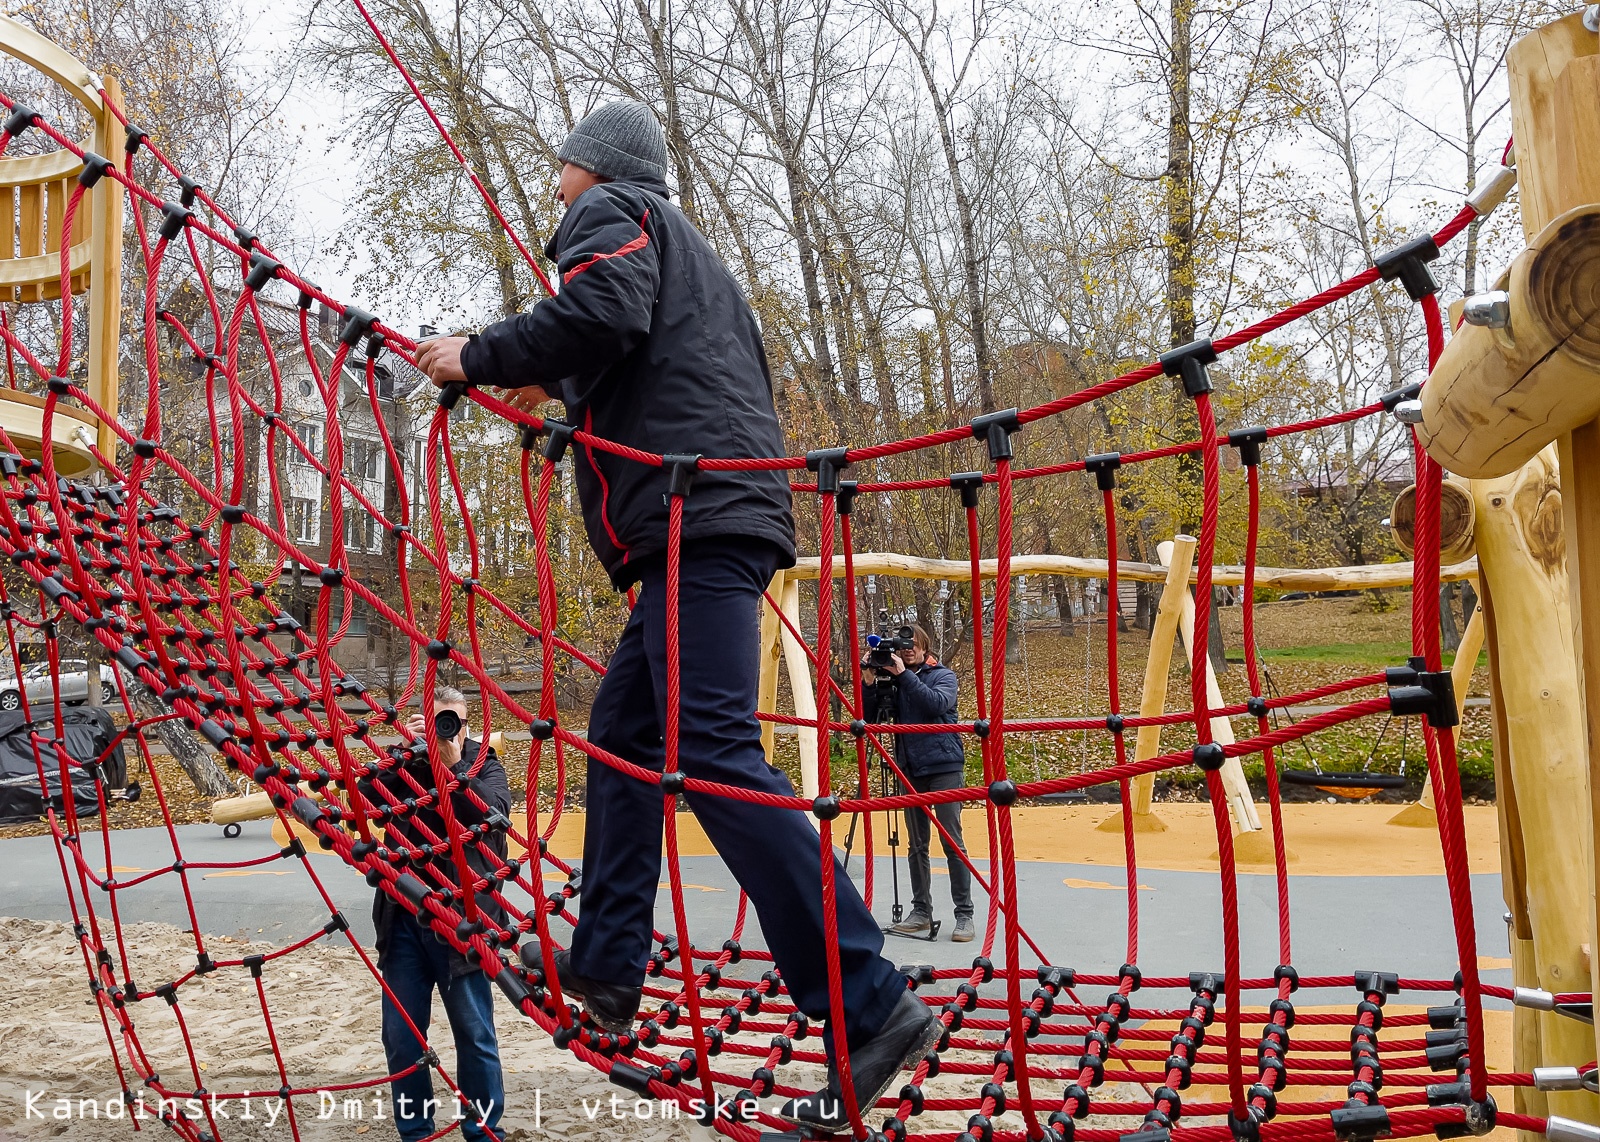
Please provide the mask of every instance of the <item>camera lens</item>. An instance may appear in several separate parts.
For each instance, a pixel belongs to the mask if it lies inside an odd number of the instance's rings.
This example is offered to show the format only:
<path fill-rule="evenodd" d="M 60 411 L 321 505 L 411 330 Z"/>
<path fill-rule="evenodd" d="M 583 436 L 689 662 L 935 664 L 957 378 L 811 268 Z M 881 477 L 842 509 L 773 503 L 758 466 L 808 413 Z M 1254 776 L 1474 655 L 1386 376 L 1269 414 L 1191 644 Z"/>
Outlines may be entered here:
<path fill-rule="evenodd" d="M 436 712 L 434 719 L 434 729 L 439 740 L 453 740 L 460 732 L 462 725 L 462 719 L 454 710 L 443 709 Z"/>

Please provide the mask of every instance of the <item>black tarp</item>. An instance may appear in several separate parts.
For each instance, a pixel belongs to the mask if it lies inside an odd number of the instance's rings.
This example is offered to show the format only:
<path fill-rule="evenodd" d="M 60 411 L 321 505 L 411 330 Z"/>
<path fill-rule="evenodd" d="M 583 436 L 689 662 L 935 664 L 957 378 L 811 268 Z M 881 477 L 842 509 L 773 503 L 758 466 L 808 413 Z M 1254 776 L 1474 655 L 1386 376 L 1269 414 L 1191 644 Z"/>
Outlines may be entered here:
<path fill-rule="evenodd" d="M 35 821 L 45 813 L 45 797 L 41 788 L 32 732 L 39 733 L 39 757 L 43 759 L 51 808 L 63 810 L 59 756 L 49 743 L 54 734 L 53 715 L 31 725 L 20 711 L 0 712 L 0 825 Z M 100 760 L 108 792 L 120 789 L 126 781 L 126 761 L 121 742 L 108 750 L 117 733 L 111 714 L 103 708 L 76 707 L 63 710 L 63 733 L 66 755 L 80 765 L 69 765 L 69 777 L 79 816 L 99 813 L 93 771 L 87 767 Z"/>

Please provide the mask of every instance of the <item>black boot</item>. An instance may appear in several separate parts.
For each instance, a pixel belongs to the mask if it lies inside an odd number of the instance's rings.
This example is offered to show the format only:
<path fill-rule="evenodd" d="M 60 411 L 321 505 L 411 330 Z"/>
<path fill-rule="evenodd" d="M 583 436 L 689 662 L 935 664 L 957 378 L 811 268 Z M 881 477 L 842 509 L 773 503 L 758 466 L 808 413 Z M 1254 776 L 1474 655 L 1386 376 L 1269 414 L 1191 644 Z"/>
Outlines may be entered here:
<path fill-rule="evenodd" d="M 553 953 L 559 984 L 564 996 L 584 999 L 584 1010 L 596 1024 L 606 1031 L 621 1034 L 632 1030 L 637 1017 L 642 995 L 642 988 L 589 980 L 579 975 L 572 969 L 569 950 L 561 949 Z M 543 971 L 542 953 L 537 944 L 522 945 L 520 956 L 526 968 Z"/>
<path fill-rule="evenodd" d="M 865 1118 L 901 1069 L 913 1065 L 939 1041 L 944 1027 L 930 1009 L 908 989 L 901 997 L 885 1025 L 877 1035 L 848 1053 L 852 1083 L 859 1112 Z M 836 1073 L 830 1066 L 830 1084 L 817 1093 L 790 1100 L 778 1114 L 789 1121 L 831 1133 L 847 1132 L 850 1127 Z"/>

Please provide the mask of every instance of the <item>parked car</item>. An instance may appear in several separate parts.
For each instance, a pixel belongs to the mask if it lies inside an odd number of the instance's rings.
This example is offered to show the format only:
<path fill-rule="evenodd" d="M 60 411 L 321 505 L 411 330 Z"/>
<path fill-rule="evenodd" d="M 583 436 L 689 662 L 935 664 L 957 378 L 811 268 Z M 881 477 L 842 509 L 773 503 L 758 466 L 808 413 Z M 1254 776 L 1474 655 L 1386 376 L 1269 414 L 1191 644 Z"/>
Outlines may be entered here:
<path fill-rule="evenodd" d="M 20 683 L 16 677 L 0 678 L 0 710 L 13 711 L 21 708 L 23 690 L 30 703 L 51 701 L 56 691 L 48 663 L 36 663 L 25 668 Z M 59 690 L 62 701 L 71 704 L 87 702 L 89 695 L 89 672 L 86 660 L 65 659 L 60 661 Z M 117 697 L 115 672 L 107 665 L 101 664 L 99 668 L 102 702 L 109 703 Z"/>

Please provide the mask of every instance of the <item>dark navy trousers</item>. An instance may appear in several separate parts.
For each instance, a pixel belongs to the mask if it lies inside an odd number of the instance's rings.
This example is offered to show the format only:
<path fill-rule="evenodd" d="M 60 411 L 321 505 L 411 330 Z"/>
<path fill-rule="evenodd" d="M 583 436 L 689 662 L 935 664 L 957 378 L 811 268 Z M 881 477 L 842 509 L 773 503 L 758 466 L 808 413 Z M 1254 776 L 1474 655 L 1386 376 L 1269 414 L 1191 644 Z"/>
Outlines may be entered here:
<path fill-rule="evenodd" d="M 793 797 L 790 780 L 765 761 L 756 711 L 760 599 L 779 563 L 779 551 L 764 541 L 729 537 L 688 542 L 682 552 L 679 597 L 680 682 L 679 767 L 687 777 Z M 651 950 L 655 900 L 662 877 L 663 796 L 659 787 L 589 759 L 581 910 L 572 946 L 573 968 L 587 978 L 630 986 L 641 984 Z M 689 791 L 687 804 L 751 901 L 769 948 L 797 1007 L 814 1019 L 826 1019 L 829 1009 L 819 836 L 806 813 Z M 666 572 L 664 556 L 642 565 L 641 591 L 592 707 L 589 741 L 639 766 L 659 771 L 664 767 Z M 837 943 L 849 1042 L 854 1045 L 878 1032 L 906 987 L 906 977 L 882 956 L 883 934 L 836 858 Z"/>

